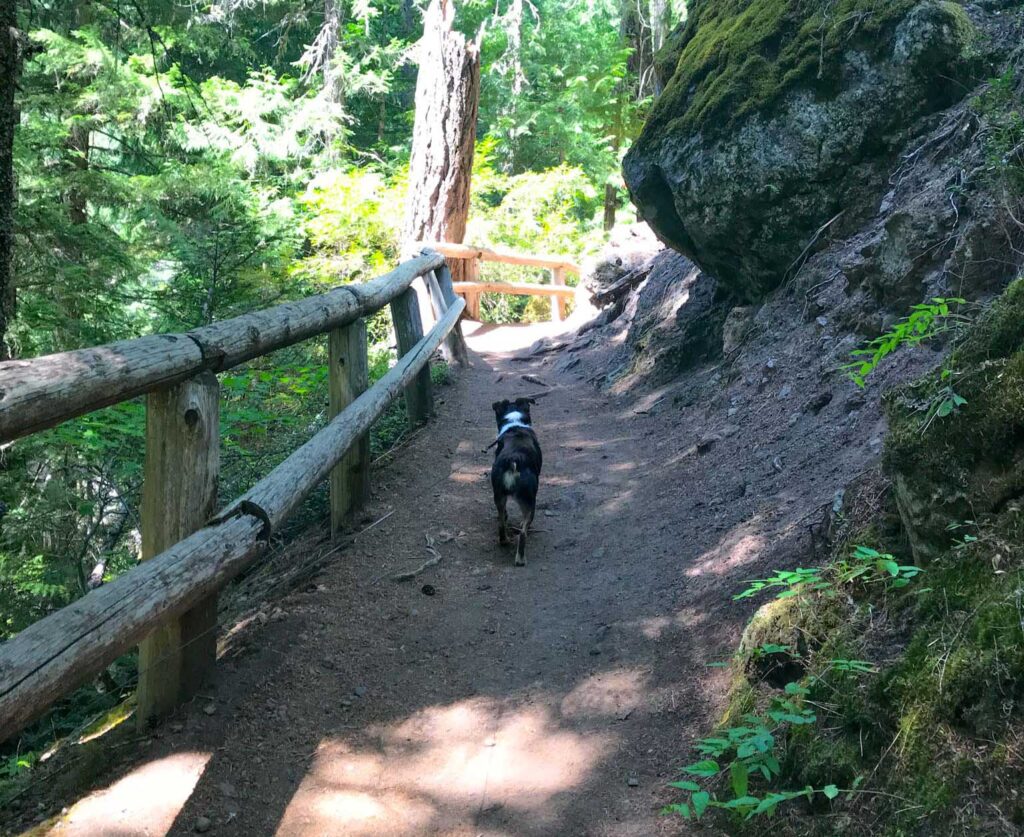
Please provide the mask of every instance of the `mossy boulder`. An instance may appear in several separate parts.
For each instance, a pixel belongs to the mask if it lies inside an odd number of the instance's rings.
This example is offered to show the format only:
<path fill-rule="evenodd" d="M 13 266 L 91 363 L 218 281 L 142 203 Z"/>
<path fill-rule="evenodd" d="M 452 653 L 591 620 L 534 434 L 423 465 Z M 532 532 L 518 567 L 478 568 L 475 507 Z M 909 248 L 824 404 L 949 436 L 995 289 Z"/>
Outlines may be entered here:
<path fill-rule="evenodd" d="M 974 28 L 960 4 L 929 0 L 693 0 L 687 22 L 670 39 L 657 60 L 663 74 L 672 76 L 624 163 L 624 177 L 639 211 L 666 243 L 691 258 L 743 301 L 755 301 L 780 283 L 823 226 L 833 219 L 832 231 L 851 230 L 879 205 L 893 161 L 926 116 L 948 107 L 965 94 Z"/>
<path fill-rule="evenodd" d="M 885 468 L 894 480 L 897 505 L 916 560 L 926 564 L 950 548 L 953 536 L 947 527 L 952 523 L 1008 514 L 1005 525 L 1012 525 L 1024 496 L 1024 281 L 1015 281 L 981 318 L 946 363 L 947 378 L 936 372 L 889 395 L 885 402 L 891 430 L 886 445 Z M 936 406 L 953 391 L 967 402 L 948 416 L 935 417 Z"/>
<path fill-rule="evenodd" d="M 787 683 L 798 680 L 804 675 L 809 653 L 836 639 L 844 628 L 844 612 L 841 604 L 827 596 L 806 592 L 799 595 L 773 599 L 761 606 L 746 626 L 737 650 L 736 659 L 746 678 L 752 683 L 762 682 L 777 688 L 783 688 Z"/>

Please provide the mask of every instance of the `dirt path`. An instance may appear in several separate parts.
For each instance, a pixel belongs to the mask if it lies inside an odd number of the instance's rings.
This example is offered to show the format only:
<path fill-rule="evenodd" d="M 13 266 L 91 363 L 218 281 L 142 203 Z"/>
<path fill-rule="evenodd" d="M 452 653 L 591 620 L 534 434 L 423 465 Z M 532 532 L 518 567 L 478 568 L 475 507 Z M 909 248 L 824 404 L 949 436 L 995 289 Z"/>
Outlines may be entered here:
<path fill-rule="evenodd" d="M 805 511 L 830 497 L 850 468 L 829 459 L 835 436 L 797 439 L 804 462 L 800 479 L 779 473 L 745 434 L 723 436 L 704 456 L 693 448 L 704 433 L 707 409 L 653 409 L 602 395 L 559 362 L 512 360 L 513 351 L 538 337 L 536 331 L 501 330 L 473 335 L 474 365 L 440 393 L 439 418 L 373 479 L 376 495 L 364 521 L 394 513 L 361 536 L 308 590 L 294 595 L 222 665 L 219 689 L 158 731 L 120 784 L 73 807 L 59 834 L 191 834 L 197 825 L 222 835 L 435 835 L 643 837 L 683 832 L 682 822 L 659 814 L 676 767 L 689 757 L 688 744 L 720 711 L 724 676 L 705 664 L 727 657 L 752 606 L 731 601 L 741 580 L 797 556 Z M 513 567 L 511 551 L 499 549 L 483 450 L 494 435 L 491 401 L 541 388 L 520 378 L 533 373 L 554 388 L 533 412 L 546 457 L 537 521 L 524 570 Z M 385 576 L 426 560 L 425 537 L 431 536 L 443 559 L 412 582 L 396 583 Z"/>

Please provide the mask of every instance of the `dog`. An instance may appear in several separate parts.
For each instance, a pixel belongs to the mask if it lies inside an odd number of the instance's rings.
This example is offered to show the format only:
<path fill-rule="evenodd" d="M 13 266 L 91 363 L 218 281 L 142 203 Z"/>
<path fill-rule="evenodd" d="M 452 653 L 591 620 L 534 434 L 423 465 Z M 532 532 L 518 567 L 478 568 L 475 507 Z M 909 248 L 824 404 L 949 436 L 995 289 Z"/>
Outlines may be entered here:
<path fill-rule="evenodd" d="M 507 505 L 509 498 L 514 498 L 522 513 L 522 522 L 517 541 L 515 559 L 515 566 L 526 566 L 525 550 L 528 531 L 534 518 L 542 464 L 542 452 L 531 421 L 530 404 L 537 404 L 533 398 L 525 397 L 512 400 L 500 400 L 492 405 L 498 428 L 498 436 L 492 444 L 497 446 L 491 472 L 491 482 L 499 524 L 499 542 L 503 545 L 509 544 Z"/>

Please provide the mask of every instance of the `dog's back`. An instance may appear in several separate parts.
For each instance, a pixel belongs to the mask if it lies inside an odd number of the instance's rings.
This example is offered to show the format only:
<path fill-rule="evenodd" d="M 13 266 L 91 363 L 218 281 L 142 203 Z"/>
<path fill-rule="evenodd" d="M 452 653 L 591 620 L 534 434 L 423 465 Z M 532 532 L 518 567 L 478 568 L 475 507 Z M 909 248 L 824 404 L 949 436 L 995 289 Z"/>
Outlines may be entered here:
<path fill-rule="evenodd" d="M 536 499 L 542 462 L 542 455 L 535 433 L 531 430 L 516 427 L 507 432 L 500 441 L 491 472 L 492 488 L 496 497 L 500 494 L 514 498 L 525 516 L 535 508 Z"/>
<path fill-rule="evenodd" d="M 539 442 L 531 424 L 529 405 L 533 399 L 518 399 L 514 402 L 506 401 L 496 402 L 493 406 L 499 430 L 495 458 L 491 471 L 491 483 L 499 519 L 499 539 L 502 544 L 508 543 L 507 500 L 512 497 L 520 508 L 523 519 L 518 537 L 515 564 L 525 565 L 525 548 L 528 529 L 534 518 L 539 481 L 543 461 Z"/>

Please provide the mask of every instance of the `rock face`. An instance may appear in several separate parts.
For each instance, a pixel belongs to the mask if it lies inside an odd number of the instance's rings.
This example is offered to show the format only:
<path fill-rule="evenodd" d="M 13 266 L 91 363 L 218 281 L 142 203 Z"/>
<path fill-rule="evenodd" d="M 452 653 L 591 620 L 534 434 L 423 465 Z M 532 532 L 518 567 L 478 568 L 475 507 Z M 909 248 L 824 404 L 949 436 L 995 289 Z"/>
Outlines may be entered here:
<path fill-rule="evenodd" d="M 704 272 L 688 259 L 667 249 L 654 257 L 649 275 L 630 304 L 630 323 L 625 342 L 633 352 L 632 371 L 642 375 L 652 384 L 664 383 L 682 372 L 717 356 L 722 350 L 723 326 L 731 305 L 719 297 L 716 279 Z"/>
<path fill-rule="evenodd" d="M 624 164 L 624 177 L 640 213 L 667 244 L 692 259 L 740 301 L 757 301 L 787 278 L 825 234 L 849 234 L 877 210 L 897 155 L 923 126 L 922 119 L 946 108 L 965 95 L 976 29 L 961 4 L 936 0 L 846 0 L 797 4 L 784 0 L 692 0 L 688 22 L 673 37 L 658 60 L 665 73 L 674 67 L 672 77 Z"/>

